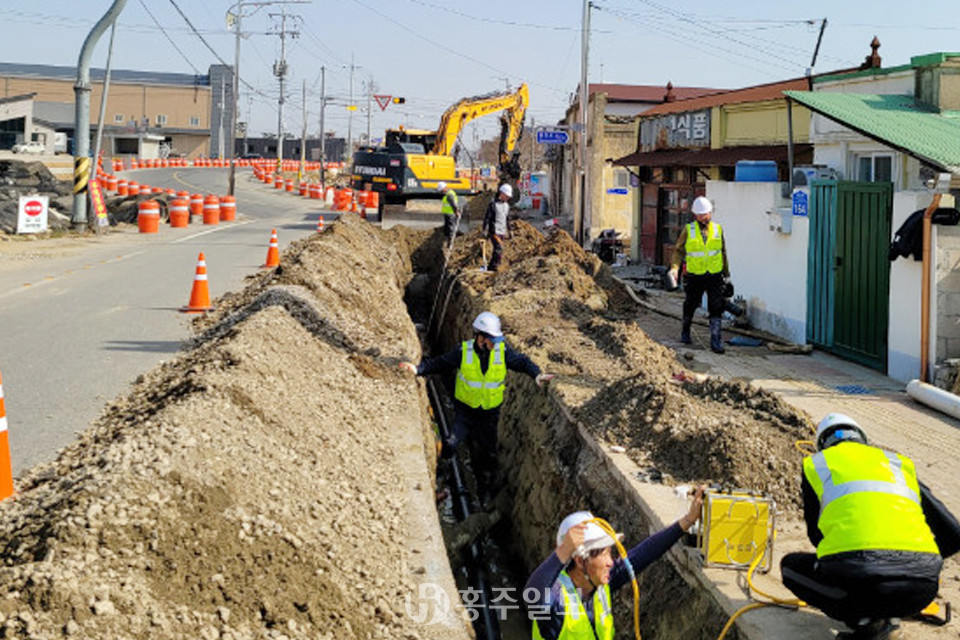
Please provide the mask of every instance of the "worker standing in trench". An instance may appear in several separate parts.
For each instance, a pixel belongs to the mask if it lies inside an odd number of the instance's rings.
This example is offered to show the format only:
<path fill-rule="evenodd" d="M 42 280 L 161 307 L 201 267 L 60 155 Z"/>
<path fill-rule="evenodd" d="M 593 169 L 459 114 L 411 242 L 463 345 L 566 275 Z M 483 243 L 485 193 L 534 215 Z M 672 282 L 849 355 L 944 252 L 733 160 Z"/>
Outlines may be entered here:
<path fill-rule="evenodd" d="M 898 626 L 895 619 L 916 615 L 936 597 L 943 559 L 960 549 L 960 524 L 917 478 L 914 463 L 907 457 L 870 446 L 863 431 L 851 417 L 836 413 L 827 415 L 818 425 L 816 443 L 818 453 L 804 458 L 802 478 L 803 507 L 809 540 L 818 548 L 816 553 L 790 553 L 780 561 L 784 585 L 800 598 L 853 630 L 836 635 L 838 639 L 877 640 L 887 639 Z"/>
<path fill-rule="evenodd" d="M 730 275 L 724 236 L 721 226 L 711 220 L 713 205 L 707 197 L 700 196 L 695 199 L 690 209 L 697 220 L 684 226 L 677 240 L 670 270 L 671 279 L 676 283 L 681 263 L 686 263 L 686 275 L 684 282 L 685 299 L 683 305 L 681 340 L 683 344 L 692 344 L 690 332 L 695 310 L 700 306 L 704 293 L 706 293 L 710 328 L 711 350 L 719 354 L 725 353 L 721 335 L 721 318 L 724 308 L 724 293 L 729 284 Z"/>
<path fill-rule="evenodd" d="M 502 258 L 503 248 L 503 242 L 509 234 L 508 225 L 509 202 L 513 195 L 513 190 L 510 184 L 504 183 L 499 186 L 497 194 L 489 204 L 484 216 L 482 227 L 482 233 L 488 237 L 492 244 L 492 257 L 486 267 L 487 271 L 495 272 L 499 269 Z"/>
<path fill-rule="evenodd" d="M 614 625 L 611 607 L 611 592 L 631 582 L 631 572 L 623 558 L 613 560 L 611 549 L 617 543 L 587 510 L 568 515 L 561 523 L 556 536 L 557 547 L 529 578 L 524 589 L 524 599 L 533 620 L 532 640 L 613 640 Z M 634 576 L 665 554 L 693 525 L 700 517 L 705 486 L 696 489 L 688 512 L 672 525 L 650 536 L 626 553 Z"/>
<path fill-rule="evenodd" d="M 451 435 L 442 447 L 442 457 L 451 457 L 464 439 L 468 440 L 480 490 L 487 494 L 485 503 L 495 494 L 499 487 L 497 475 L 497 433 L 500 411 L 503 400 L 507 370 L 522 372 L 535 379 L 538 386 L 542 386 L 555 376 L 543 372 L 530 358 L 505 344 L 499 317 L 488 311 L 479 314 L 473 322 L 474 338 L 461 344 L 439 357 L 425 360 L 419 366 L 406 361 L 399 364 L 400 368 L 419 376 L 457 371 L 455 387 L 455 414 Z"/>
<path fill-rule="evenodd" d="M 444 217 L 444 246 L 446 250 L 451 250 L 458 229 L 462 213 L 456 192 L 443 181 L 437 183 L 437 191 L 443 194 L 441 205 L 441 212 Z"/>

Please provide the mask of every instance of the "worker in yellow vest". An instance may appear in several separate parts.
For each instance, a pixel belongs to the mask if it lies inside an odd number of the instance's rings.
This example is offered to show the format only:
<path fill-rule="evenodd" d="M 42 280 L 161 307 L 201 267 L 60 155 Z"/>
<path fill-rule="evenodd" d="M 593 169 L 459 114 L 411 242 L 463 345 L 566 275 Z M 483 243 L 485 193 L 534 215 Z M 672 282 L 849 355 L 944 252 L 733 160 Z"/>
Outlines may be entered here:
<path fill-rule="evenodd" d="M 456 192 L 451 188 L 443 181 L 437 183 L 437 191 L 443 194 L 441 204 L 441 213 L 443 214 L 444 226 L 444 247 L 451 248 L 458 229 L 461 217 L 461 210 Z"/>
<path fill-rule="evenodd" d="M 473 323 L 473 340 L 464 341 L 443 355 L 422 361 L 419 366 L 409 362 L 400 362 L 400 368 L 418 376 L 456 371 L 454 406 L 455 414 L 450 437 L 443 445 L 442 454 L 446 457 L 452 456 L 461 442 L 467 438 L 471 451 L 471 457 L 481 488 L 491 497 L 498 490 L 497 469 L 497 431 L 501 406 L 503 402 L 507 370 L 522 372 L 535 379 L 536 384 L 541 387 L 555 376 L 543 372 L 530 358 L 506 345 L 499 317 L 488 311 L 478 314 Z"/>
<path fill-rule="evenodd" d="M 614 624 L 611 606 L 611 593 L 631 582 L 631 576 L 639 575 L 644 569 L 667 552 L 701 516 L 704 486 L 696 488 L 689 511 L 675 523 L 650 536 L 627 552 L 627 562 L 613 556 L 614 539 L 594 521 L 594 516 L 588 511 L 573 512 L 560 523 L 556 538 L 556 549 L 534 572 L 527 581 L 522 595 L 533 620 L 532 640 L 613 640 Z"/>
<path fill-rule="evenodd" d="M 917 614 L 936 597 L 942 564 L 941 550 L 947 555 L 957 551 L 957 522 L 918 480 L 914 463 L 905 456 L 870 446 L 863 430 L 851 417 L 833 412 L 822 419 L 817 428 L 816 445 L 818 452 L 803 459 L 802 487 L 804 514 L 809 539 L 816 547 L 816 553 L 790 553 L 781 560 L 783 584 L 804 601 L 850 627 L 852 631 L 840 633 L 837 638 L 876 640 L 888 638 L 898 625 L 898 619 Z M 937 540 L 943 540 L 943 551 Z"/>
<path fill-rule="evenodd" d="M 714 352 L 722 354 L 725 350 L 721 336 L 721 318 L 724 308 L 724 289 L 729 286 L 730 273 L 722 227 L 711 220 L 714 205 L 705 197 L 699 196 L 693 202 L 691 208 L 696 220 L 684 226 L 676 243 L 670 271 L 673 281 L 677 282 L 680 266 L 685 263 L 686 275 L 684 282 L 685 298 L 683 308 L 681 339 L 682 344 L 692 344 L 690 332 L 695 310 L 699 307 L 706 291 L 710 328 L 711 348 Z"/>

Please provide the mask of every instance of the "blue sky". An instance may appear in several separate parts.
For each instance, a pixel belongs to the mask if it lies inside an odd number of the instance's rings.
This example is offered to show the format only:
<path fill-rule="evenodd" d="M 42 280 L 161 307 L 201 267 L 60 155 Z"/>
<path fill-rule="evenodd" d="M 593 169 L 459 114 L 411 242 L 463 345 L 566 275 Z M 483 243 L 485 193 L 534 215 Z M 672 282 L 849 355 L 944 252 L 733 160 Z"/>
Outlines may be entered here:
<path fill-rule="evenodd" d="M 553 124 L 561 117 L 580 79 L 581 0 L 314 0 L 308 3 L 286 5 L 286 11 L 301 17 L 294 25 L 300 36 L 287 40 L 288 84 L 284 129 L 301 132 L 301 90 L 306 81 L 308 131 L 319 130 L 320 66 L 327 67 L 327 128 L 346 136 L 352 59 L 354 100 L 361 109 L 353 114 L 353 136 L 366 131 L 366 84 L 372 82 L 376 93 L 406 97 L 406 104 L 370 109 L 370 126 L 374 138 L 387 126 L 435 128 L 444 109 L 461 98 L 529 83 L 532 103 L 527 115 L 539 124 Z M 822 18 L 828 21 L 816 66 L 818 72 L 857 65 L 869 52 L 869 42 L 877 35 L 884 66 L 906 64 L 911 56 L 940 51 L 960 51 L 960 1 L 929 0 L 921 5 L 895 0 L 808 0 L 799 3 L 770 0 L 593 0 L 589 82 L 734 88 L 802 76 L 810 62 Z M 113 67 L 202 74 L 217 59 L 177 12 L 174 1 L 219 56 L 232 65 L 234 40 L 224 21 L 232 0 L 129 0 L 119 20 Z M 0 0 L 0 18 L 6 26 L 0 61 L 75 66 L 86 33 L 112 3 L 108 0 Z M 243 21 L 250 34 L 242 43 L 241 75 L 257 92 L 241 91 L 241 120 L 250 116 L 253 133 L 276 131 L 278 84 L 270 69 L 280 53 L 279 38 L 273 34 L 280 5 L 261 8 Z M 464 141 L 497 135 L 496 118 L 488 117 L 468 126 Z M 103 36 L 94 56 L 95 67 L 105 65 L 108 37 Z M 145 6 L 183 53 L 179 54 L 160 31 Z"/>

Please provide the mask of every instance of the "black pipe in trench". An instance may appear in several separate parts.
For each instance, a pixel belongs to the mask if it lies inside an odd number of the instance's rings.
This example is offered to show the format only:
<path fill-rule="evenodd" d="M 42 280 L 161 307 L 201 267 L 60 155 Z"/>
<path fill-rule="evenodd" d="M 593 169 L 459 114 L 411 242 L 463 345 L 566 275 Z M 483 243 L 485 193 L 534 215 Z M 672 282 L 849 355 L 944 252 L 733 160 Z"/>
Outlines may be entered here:
<path fill-rule="evenodd" d="M 469 546 L 470 560 L 467 566 L 468 577 L 479 594 L 479 600 L 471 605 L 476 605 L 481 624 L 477 631 L 483 634 L 484 640 L 501 640 L 499 625 L 490 612 L 487 570 L 479 544 L 474 542 Z M 451 460 L 453 487 L 454 493 L 453 497 L 454 515 L 460 522 L 470 516 L 469 497 L 458 461 L 455 456 Z M 438 419 L 441 437 L 444 442 L 449 438 L 449 431 L 446 416 L 435 382 L 428 378 L 427 385 L 434 411 Z"/>

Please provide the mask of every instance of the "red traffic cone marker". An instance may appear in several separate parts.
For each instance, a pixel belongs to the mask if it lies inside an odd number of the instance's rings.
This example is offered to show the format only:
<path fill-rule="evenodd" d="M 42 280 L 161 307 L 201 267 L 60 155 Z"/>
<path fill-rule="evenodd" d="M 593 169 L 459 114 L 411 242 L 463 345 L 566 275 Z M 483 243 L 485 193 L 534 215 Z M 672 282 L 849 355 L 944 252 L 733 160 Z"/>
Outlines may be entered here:
<path fill-rule="evenodd" d="M 322 233 L 324 230 L 324 220 L 322 215 L 318 218 L 317 231 L 318 233 Z"/>
<path fill-rule="evenodd" d="M 209 291 L 205 256 L 203 252 L 199 253 L 195 277 L 191 293 L 190 300 L 187 306 L 180 309 L 182 312 L 191 313 L 200 313 L 212 310 Z"/>
<path fill-rule="evenodd" d="M 271 235 L 269 246 L 265 263 L 262 266 L 262 268 L 272 268 L 280 265 L 280 258 L 279 253 L 277 231 L 273 228 Z"/>

